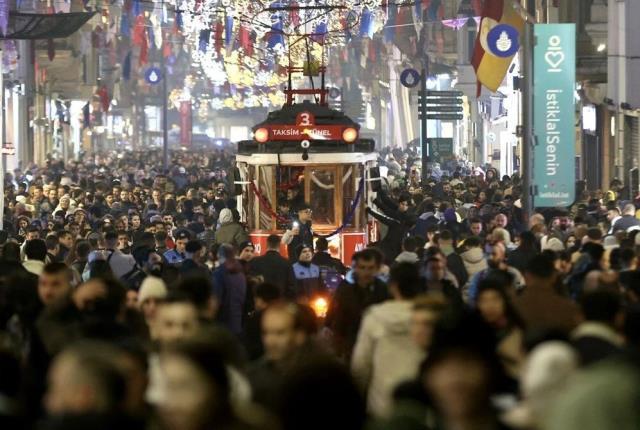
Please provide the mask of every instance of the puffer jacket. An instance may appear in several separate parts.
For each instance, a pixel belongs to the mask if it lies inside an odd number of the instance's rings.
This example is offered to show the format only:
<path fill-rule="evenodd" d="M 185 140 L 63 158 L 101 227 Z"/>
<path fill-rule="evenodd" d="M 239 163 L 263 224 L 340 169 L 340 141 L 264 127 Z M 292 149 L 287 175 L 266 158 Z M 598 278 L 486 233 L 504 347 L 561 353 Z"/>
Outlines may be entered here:
<path fill-rule="evenodd" d="M 469 249 L 461 254 L 462 259 L 466 270 L 470 279 L 477 273 L 487 268 L 487 262 L 484 255 L 482 248 L 478 247 L 474 247 Z"/>
<path fill-rule="evenodd" d="M 412 301 L 398 301 L 392 300 L 370 307 L 364 317 L 352 356 L 351 367 L 356 380 L 368 393 L 368 411 L 377 417 L 388 417 L 392 411 L 392 395 L 395 388 L 400 384 L 416 377 L 420 365 L 426 354 L 412 342 L 409 331 L 412 308 Z"/>

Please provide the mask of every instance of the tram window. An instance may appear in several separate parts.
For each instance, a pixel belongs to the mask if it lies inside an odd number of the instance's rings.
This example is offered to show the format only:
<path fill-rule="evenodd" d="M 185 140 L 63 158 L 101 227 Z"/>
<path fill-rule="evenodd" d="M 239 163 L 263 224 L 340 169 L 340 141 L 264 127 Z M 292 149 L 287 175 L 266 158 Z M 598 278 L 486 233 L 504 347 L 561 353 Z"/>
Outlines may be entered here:
<path fill-rule="evenodd" d="M 351 220 L 347 219 L 356 194 L 354 176 L 358 176 L 359 174 L 356 166 L 344 166 L 343 177 L 342 211 L 343 211 L 342 219 L 346 227 L 352 227 L 356 226 L 357 221 L 355 212 Z"/>
<path fill-rule="evenodd" d="M 309 202 L 313 211 L 313 220 L 314 224 L 325 225 L 335 225 L 335 203 L 334 199 L 335 193 L 335 178 L 336 174 L 335 169 L 312 169 L 310 173 L 310 189 Z"/>

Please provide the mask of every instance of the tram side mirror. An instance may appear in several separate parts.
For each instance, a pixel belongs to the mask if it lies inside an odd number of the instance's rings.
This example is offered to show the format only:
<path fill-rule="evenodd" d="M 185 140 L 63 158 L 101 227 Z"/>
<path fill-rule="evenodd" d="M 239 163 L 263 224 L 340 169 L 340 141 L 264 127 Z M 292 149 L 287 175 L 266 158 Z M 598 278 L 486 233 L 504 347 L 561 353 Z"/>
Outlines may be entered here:
<path fill-rule="evenodd" d="M 242 187 L 240 183 L 242 180 L 239 168 L 235 167 L 237 168 L 233 168 L 232 172 L 233 186 L 233 195 L 235 196 L 242 195 Z"/>
<path fill-rule="evenodd" d="M 378 167 L 373 167 L 369 169 L 369 179 L 371 190 L 371 191 L 375 192 L 379 192 L 382 188 L 382 184 L 380 176 L 380 171 Z"/>

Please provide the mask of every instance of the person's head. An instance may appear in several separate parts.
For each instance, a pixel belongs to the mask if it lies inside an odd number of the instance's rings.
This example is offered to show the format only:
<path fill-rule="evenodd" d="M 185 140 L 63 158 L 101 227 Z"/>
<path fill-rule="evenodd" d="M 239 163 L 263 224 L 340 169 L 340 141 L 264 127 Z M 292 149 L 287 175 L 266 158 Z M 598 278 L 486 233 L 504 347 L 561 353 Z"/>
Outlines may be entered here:
<path fill-rule="evenodd" d="M 499 242 L 491 245 L 490 250 L 489 257 L 487 262 L 490 267 L 497 268 L 503 263 L 505 262 L 506 256 L 506 249 L 504 243 Z"/>
<path fill-rule="evenodd" d="M 72 235 L 71 232 L 63 230 L 59 232 L 57 236 L 58 238 L 59 243 L 68 249 L 71 249 L 73 246 L 74 240 Z"/>
<path fill-rule="evenodd" d="M 401 195 L 398 201 L 398 210 L 401 212 L 405 212 L 410 208 L 411 204 L 411 196 L 408 194 L 405 194 Z"/>
<path fill-rule="evenodd" d="M 592 227 L 587 230 L 587 234 L 586 235 L 583 239 L 583 243 L 589 242 L 597 244 L 601 244 L 603 239 L 603 234 L 602 230 L 598 227 Z"/>
<path fill-rule="evenodd" d="M 139 290 L 137 299 L 139 308 L 144 316 L 147 323 L 152 330 L 153 328 L 153 322 L 155 318 L 158 305 L 166 298 L 168 293 L 166 285 L 162 279 L 154 276 L 147 276 L 142 283 Z"/>
<path fill-rule="evenodd" d="M 284 360 L 306 341 L 306 336 L 303 326 L 303 320 L 298 306 L 291 303 L 275 303 L 265 309 L 262 318 L 262 336 L 265 352 L 265 356 L 270 360 L 277 362 Z"/>
<path fill-rule="evenodd" d="M 298 257 L 298 261 L 302 263 L 310 263 L 313 257 L 313 249 L 308 245 L 302 245 L 300 249 L 300 252 Z"/>
<path fill-rule="evenodd" d="M 47 236 L 45 240 L 45 244 L 47 248 L 47 252 L 53 255 L 57 255 L 59 252 L 59 241 L 58 237 L 54 234 L 51 234 Z"/>
<path fill-rule="evenodd" d="M 312 210 L 310 205 L 306 203 L 305 203 L 301 205 L 300 206 L 297 211 L 299 221 L 303 223 L 305 223 L 312 220 Z"/>
<path fill-rule="evenodd" d="M 380 252 L 374 249 L 369 248 L 358 252 L 353 255 L 354 269 L 354 273 L 358 282 L 364 284 L 368 284 L 372 282 L 380 270 L 382 262 L 382 256 Z"/>
<path fill-rule="evenodd" d="M 161 344 L 165 344 L 182 339 L 186 339 L 193 336 L 197 331 L 200 325 L 198 317 L 198 311 L 196 306 L 186 294 L 176 293 L 171 292 L 165 300 L 157 305 L 154 326 L 152 333 Z"/>
<path fill-rule="evenodd" d="M 508 219 L 506 215 L 501 213 L 500 213 L 495 216 L 494 221 L 496 227 L 505 229 L 508 223 Z"/>
<path fill-rule="evenodd" d="M 474 218 L 469 221 L 470 226 L 470 231 L 473 236 L 478 236 L 482 233 L 483 227 L 482 221 L 478 218 Z"/>
<path fill-rule="evenodd" d="M 130 237 L 129 235 L 126 231 L 122 230 L 117 232 L 117 248 L 121 250 L 124 249 L 128 248 L 130 245 Z"/>
<path fill-rule="evenodd" d="M 629 203 L 624 206 L 622 214 L 626 216 L 635 216 L 636 210 L 635 206 L 633 203 Z"/>
<path fill-rule="evenodd" d="M 432 293 L 415 297 L 411 319 L 410 332 L 413 342 L 424 351 L 428 350 L 431 344 L 432 339 L 435 326 L 441 314 L 447 310 L 447 302 L 443 295 L 436 293 Z"/>
<path fill-rule="evenodd" d="M 281 237 L 275 234 L 272 234 L 267 237 L 267 249 L 271 251 L 279 251 L 281 242 Z"/>
<path fill-rule="evenodd" d="M 524 273 L 526 284 L 527 286 L 539 283 L 544 283 L 550 285 L 554 285 L 558 276 L 558 272 L 556 269 L 555 258 L 553 257 L 553 253 L 542 253 L 531 258 L 525 268 Z"/>
<path fill-rule="evenodd" d="M 215 428 L 228 422 L 232 416 L 230 401 L 230 382 L 223 355 L 217 345 L 204 333 L 199 333 L 195 337 L 169 345 L 162 353 L 160 357 L 160 369 L 165 383 L 158 402 L 158 409 L 159 415 L 166 428 L 189 430 L 196 430 L 206 428 Z"/>
<path fill-rule="evenodd" d="M 281 299 L 281 292 L 279 287 L 273 284 L 265 282 L 256 286 L 254 294 L 254 301 L 256 310 L 261 311 L 265 309 L 270 305 Z"/>
<path fill-rule="evenodd" d="M 205 249 L 203 245 L 200 241 L 196 239 L 197 240 L 189 240 L 185 246 L 185 250 L 187 257 L 192 259 L 197 262 L 202 262 L 204 255 L 204 249 Z"/>
<path fill-rule="evenodd" d="M 238 259 L 247 262 L 252 260 L 255 256 L 255 246 L 251 241 L 247 241 L 239 245 Z"/>
<path fill-rule="evenodd" d="M 317 252 L 327 252 L 329 248 L 329 245 L 327 239 L 323 237 L 319 237 L 316 241 L 315 246 Z"/>
<path fill-rule="evenodd" d="M 283 384 L 281 406 L 277 411 L 282 420 L 282 430 L 364 429 L 366 420 L 366 404 L 357 386 L 346 368 L 336 361 L 320 357 L 313 357 L 290 372 L 286 377 Z M 322 412 L 318 412 L 318 405 L 322 405 Z"/>
<path fill-rule="evenodd" d="M 27 259 L 32 260 L 36 260 L 44 262 L 47 256 L 47 247 L 44 240 L 38 239 L 34 239 L 26 241 L 25 250 L 25 255 Z"/>
<path fill-rule="evenodd" d="M 438 282 L 443 280 L 445 276 L 446 266 L 442 258 L 436 256 L 432 256 L 426 259 L 425 266 L 425 276 L 428 281 Z"/>
<path fill-rule="evenodd" d="M 416 238 L 412 236 L 403 239 L 402 246 L 403 251 L 408 252 L 416 252 L 418 247 L 418 243 Z"/>
<path fill-rule="evenodd" d="M 406 263 L 400 263 L 390 269 L 389 288 L 391 295 L 397 300 L 407 300 L 412 299 L 420 293 L 421 285 L 421 280 L 418 268 L 416 264 Z"/>
<path fill-rule="evenodd" d="M 618 207 L 612 207 L 608 209 L 607 214 L 607 220 L 610 222 L 612 222 L 615 218 L 620 216 L 621 215 L 620 210 Z"/>
<path fill-rule="evenodd" d="M 185 231 L 181 231 L 177 233 L 175 243 L 175 248 L 176 252 L 181 253 L 185 253 L 186 251 L 186 246 L 189 241 L 189 236 L 187 232 Z"/>
<path fill-rule="evenodd" d="M 55 358 L 49 370 L 48 379 L 49 383 L 45 399 L 45 405 L 48 413 L 52 415 L 59 415 L 104 414 L 117 412 L 122 408 L 126 390 L 126 381 L 125 376 L 117 366 L 119 351 L 109 344 L 86 341 L 67 348 Z"/>
<path fill-rule="evenodd" d="M 603 323 L 614 327 L 618 326 L 623 315 L 623 310 L 621 296 L 617 291 L 613 291 L 609 289 L 602 289 L 594 291 L 586 292 L 581 299 L 580 304 L 581 311 L 585 320 L 588 321 Z"/>
<path fill-rule="evenodd" d="M 137 230 L 141 225 L 141 219 L 139 214 L 135 213 L 136 214 L 131 215 L 131 225 L 132 229 Z"/>
<path fill-rule="evenodd" d="M 199 319 L 203 320 L 212 321 L 215 315 L 217 304 L 213 292 L 213 287 L 210 279 L 206 276 L 195 274 L 181 279 L 174 287 L 174 291 L 191 301 L 196 307 Z"/>
<path fill-rule="evenodd" d="M 502 329 L 519 323 L 519 318 L 505 289 L 488 278 L 479 283 L 476 304 L 478 310 L 483 319 L 491 326 Z"/>
<path fill-rule="evenodd" d="M 44 268 L 38 280 L 38 294 L 41 301 L 47 307 L 52 305 L 60 301 L 66 297 L 71 293 L 71 283 L 72 275 L 70 270 L 64 263 L 49 263 Z"/>
<path fill-rule="evenodd" d="M 106 231 L 104 235 L 104 239 L 105 247 L 112 250 L 116 249 L 118 245 L 118 234 L 115 230 L 111 229 L 107 231 Z"/>

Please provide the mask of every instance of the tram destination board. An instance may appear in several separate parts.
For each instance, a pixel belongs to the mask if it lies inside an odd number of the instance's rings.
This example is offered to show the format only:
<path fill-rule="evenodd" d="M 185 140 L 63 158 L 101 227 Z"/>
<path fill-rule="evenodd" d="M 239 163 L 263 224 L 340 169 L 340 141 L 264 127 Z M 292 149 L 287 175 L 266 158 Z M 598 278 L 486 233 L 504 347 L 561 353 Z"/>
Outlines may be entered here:
<path fill-rule="evenodd" d="M 427 97 L 441 97 L 456 98 L 460 98 L 465 94 L 461 91 L 427 91 Z"/>
<path fill-rule="evenodd" d="M 461 98 L 427 98 L 426 100 L 427 104 L 432 105 L 462 105 L 463 102 Z"/>

